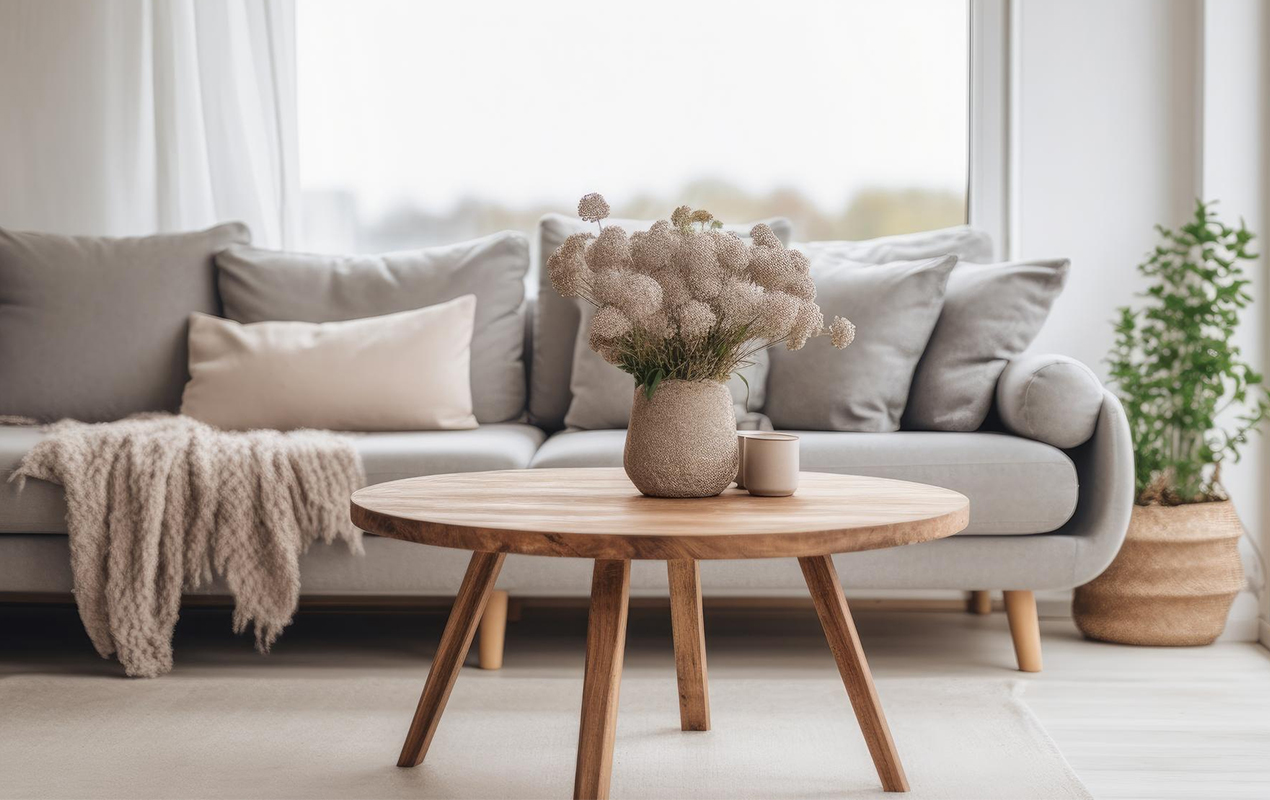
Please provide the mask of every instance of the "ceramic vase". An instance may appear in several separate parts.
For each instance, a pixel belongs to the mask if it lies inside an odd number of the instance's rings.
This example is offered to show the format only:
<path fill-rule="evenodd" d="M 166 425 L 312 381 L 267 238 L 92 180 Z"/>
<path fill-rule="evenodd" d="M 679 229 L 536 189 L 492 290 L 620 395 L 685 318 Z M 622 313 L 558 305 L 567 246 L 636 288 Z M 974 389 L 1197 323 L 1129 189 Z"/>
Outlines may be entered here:
<path fill-rule="evenodd" d="M 735 414 L 732 396 L 726 385 L 718 381 L 661 381 L 650 398 L 642 387 L 636 387 L 624 453 L 624 469 L 631 480 L 644 495 L 671 498 L 694 498 L 715 496 L 727 489 L 738 472 L 738 453 Z"/>

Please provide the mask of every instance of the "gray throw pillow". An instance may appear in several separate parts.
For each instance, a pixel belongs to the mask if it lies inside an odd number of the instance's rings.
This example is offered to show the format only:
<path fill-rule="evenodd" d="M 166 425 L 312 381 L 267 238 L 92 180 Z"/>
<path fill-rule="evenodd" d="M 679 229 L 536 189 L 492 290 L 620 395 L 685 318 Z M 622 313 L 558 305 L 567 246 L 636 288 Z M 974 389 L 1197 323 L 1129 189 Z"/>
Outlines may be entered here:
<path fill-rule="evenodd" d="M 814 338 L 800 351 L 772 348 L 765 411 L 777 429 L 888 432 L 898 430 L 914 371 L 939 317 L 949 274 L 957 260 L 954 255 L 932 259 L 876 265 L 840 260 L 812 260 L 811 273 L 817 288 L 817 300 L 827 319 L 841 314 L 858 326 L 854 342 L 844 352 L 834 349 L 827 336 Z"/>
<path fill-rule="evenodd" d="M 973 431 L 980 428 L 989 414 L 997 381 L 1007 363 L 1025 350 L 1039 332 L 1063 286 L 1070 261 L 1063 259 L 986 264 L 960 262 L 949 277 L 944 305 L 934 332 L 916 371 L 902 425 L 907 429 L 954 431 Z"/>
<path fill-rule="evenodd" d="M 521 418 L 525 403 L 523 284 L 529 265 L 528 239 L 522 234 L 508 231 L 457 244 L 378 255 L 323 255 L 281 252 L 247 247 L 233 247 L 217 256 L 218 282 L 226 317 L 241 323 L 277 321 L 331 322 L 377 316 L 431 306 L 469 294 L 477 298 L 471 353 L 471 387 L 474 413 L 479 423 L 497 423 Z"/>
<path fill-rule="evenodd" d="M 533 321 L 533 350 L 528 407 L 530 422 L 550 431 L 561 428 L 571 402 L 569 387 L 573 357 L 580 319 L 579 307 L 570 299 L 561 297 L 553 288 L 544 265 L 557 248 L 572 233 L 587 231 L 598 232 L 597 225 L 559 214 L 548 214 L 541 219 L 538 226 L 539 250 L 535 261 L 538 287 L 537 306 Z M 606 219 L 603 224 L 619 225 L 628 234 L 650 228 L 653 220 Z M 789 243 L 792 228 L 786 218 L 763 220 L 783 242 Z M 746 237 L 755 223 L 725 225 L 724 229 Z"/>
<path fill-rule="evenodd" d="M 231 244 L 251 241 L 247 226 L 234 222 L 195 232 L 124 238 L 86 237 L 0 230 L 0 414 L 48 419 L 71 418 L 89 422 L 108 421 L 145 411 L 177 411 L 187 378 L 187 320 L 193 312 L 219 314 L 212 255 Z"/>
<path fill-rule="evenodd" d="M 606 361 L 590 347 L 588 340 L 591 320 L 596 309 L 585 301 L 574 300 L 578 306 L 581 322 L 575 344 L 570 387 L 572 398 L 564 421 L 567 428 L 586 430 L 627 429 L 633 402 L 634 378 Z M 750 384 L 735 375 L 727 382 L 736 407 L 738 428 L 743 430 L 770 429 L 770 422 L 757 411 L 763 407 L 768 363 L 767 352 L 761 351 L 751 359 L 753 363 L 740 372 Z"/>

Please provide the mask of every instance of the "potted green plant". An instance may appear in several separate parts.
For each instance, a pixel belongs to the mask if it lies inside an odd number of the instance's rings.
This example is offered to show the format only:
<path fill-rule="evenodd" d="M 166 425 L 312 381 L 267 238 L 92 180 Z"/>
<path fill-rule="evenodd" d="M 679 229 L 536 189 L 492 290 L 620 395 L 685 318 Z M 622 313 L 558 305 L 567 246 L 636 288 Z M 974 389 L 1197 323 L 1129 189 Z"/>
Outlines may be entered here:
<path fill-rule="evenodd" d="M 1107 572 L 1077 590 L 1073 610 L 1077 626 L 1090 638 L 1141 645 L 1195 645 L 1212 643 L 1223 630 L 1231 604 L 1245 582 L 1237 544 L 1243 528 L 1221 483 L 1222 465 L 1239 460 L 1240 449 L 1270 411 L 1260 375 L 1249 366 L 1232 340 L 1242 311 L 1253 301 L 1240 263 L 1258 257 L 1248 249 L 1253 237 L 1241 221 L 1237 229 L 1218 220 L 1209 203 L 1197 201 L 1193 218 L 1175 230 L 1157 227 L 1161 240 L 1139 270 L 1151 283 L 1140 306 L 1120 308 L 1115 346 L 1107 362 L 1129 420 L 1135 455 L 1136 498 L 1126 542 Z"/>

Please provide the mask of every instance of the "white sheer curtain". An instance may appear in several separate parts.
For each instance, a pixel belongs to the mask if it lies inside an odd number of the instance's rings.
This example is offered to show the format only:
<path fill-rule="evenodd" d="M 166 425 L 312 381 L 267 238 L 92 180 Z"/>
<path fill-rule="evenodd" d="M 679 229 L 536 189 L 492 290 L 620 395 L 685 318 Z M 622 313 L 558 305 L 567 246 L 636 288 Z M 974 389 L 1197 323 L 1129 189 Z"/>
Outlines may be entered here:
<path fill-rule="evenodd" d="M 299 186 L 297 169 L 294 0 L 0 0 L 0 226 L 70 233 L 128 235 L 198 228 L 234 218 L 248 223 L 256 243 L 275 248 L 294 244 L 299 227 Z"/>

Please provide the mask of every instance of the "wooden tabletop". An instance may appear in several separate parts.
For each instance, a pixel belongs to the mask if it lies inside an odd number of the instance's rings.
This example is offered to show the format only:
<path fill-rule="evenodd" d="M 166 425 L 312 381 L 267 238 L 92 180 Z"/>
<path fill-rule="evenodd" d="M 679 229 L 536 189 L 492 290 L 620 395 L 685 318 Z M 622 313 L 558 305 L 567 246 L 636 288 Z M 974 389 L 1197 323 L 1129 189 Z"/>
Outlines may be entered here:
<path fill-rule="evenodd" d="M 388 537 L 433 545 L 478 551 L 605 559 L 732 559 L 811 556 L 898 546 L 947 537 L 968 526 L 969 499 L 954 491 L 916 483 L 881 478 L 802 472 L 797 494 L 784 498 L 757 497 L 733 488 L 714 498 L 672 499 L 643 497 L 619 468 L 516 470 L 436 475 L 376 484 L 352 494 L 351 521 L 364 530 Z"/>

